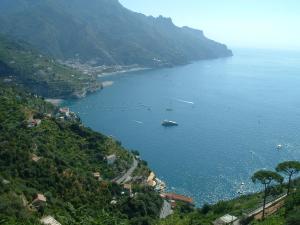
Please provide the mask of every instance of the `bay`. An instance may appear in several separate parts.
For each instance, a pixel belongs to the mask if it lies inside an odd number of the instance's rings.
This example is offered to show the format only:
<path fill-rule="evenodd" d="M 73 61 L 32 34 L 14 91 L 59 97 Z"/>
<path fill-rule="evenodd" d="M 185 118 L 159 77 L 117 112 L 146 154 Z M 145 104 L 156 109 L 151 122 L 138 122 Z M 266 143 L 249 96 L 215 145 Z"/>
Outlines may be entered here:
<path fill-rule="evenodd" d="M 238 196 L 240 192 L 248 194 L 259 189 L 253 185 L 250 178 L 253 172 L 259 169 L 274 169 L 277 163 L 286 160 L 300 160 L 300 53 L 291 51 L 259 50 L 236 49 L 232 58 L 202 61 L 179 67 L 125 73 L 101 78 L 104 81 L 113 81 L 112 85 L 99 92 L 80 100 L 64 102 L 73 111 L 78 113 L 84 124 L 107 135 L 111 135 L 122 142 L 126 148 L 138 150 L 158 176 L 166 182 L 170 191 L 175 192 L 193 197 L 198 206 Z M 173 120 L 179 123 L 178 127 L 166 128 L 160 125 L 164 119 Z M 280 150 L 276 148 L 279 144 L 283 146 Z"/>

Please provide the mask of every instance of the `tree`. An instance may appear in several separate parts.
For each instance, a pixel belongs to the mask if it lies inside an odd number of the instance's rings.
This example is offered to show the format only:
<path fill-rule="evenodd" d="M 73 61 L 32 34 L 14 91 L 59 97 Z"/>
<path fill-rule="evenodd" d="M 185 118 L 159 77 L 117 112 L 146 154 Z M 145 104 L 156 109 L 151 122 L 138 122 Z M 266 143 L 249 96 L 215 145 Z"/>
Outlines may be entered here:
<path fill-rule="evenodd" d="M 260 170 L 261 171 L 257 171 L 252 177 L 252 181 L 255 183 L 261 183 L 264 187 L 263 207 L 263 212 L 262 219 L 264 219 L 265 215 L 265 211 L 266 199 L 268 194 L 268 190 L 270 186 L 273 182 L 282 183 L 284 179 L 283 178 L 280 174 L 277 173 L 272 171 Z"/>
<path fill-rule="evenodd" d="M 288 189 L 287 193 L 289 196 L 291 185 L 292 176 L 295 175 L 300 172 L 300 162 L 296 161 L 288 161 L 278 164 L 278 166 L 276 167 L 276 171 L 284 174 L 288 176 Z"/>
<path fill-rule="evenodd" d="M 300 208 L 295 209 L 294 211 L 290 212 L 289 213 L 287 217 L 287 225 L 300 225 Z"/>

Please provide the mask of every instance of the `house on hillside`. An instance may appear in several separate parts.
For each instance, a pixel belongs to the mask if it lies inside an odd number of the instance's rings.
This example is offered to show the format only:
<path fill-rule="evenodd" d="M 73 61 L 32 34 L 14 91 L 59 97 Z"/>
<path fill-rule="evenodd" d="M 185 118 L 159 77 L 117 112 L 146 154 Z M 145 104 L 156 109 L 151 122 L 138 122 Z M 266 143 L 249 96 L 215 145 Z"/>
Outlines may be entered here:
<path fill-rule="evenodd" d="M 47 225 L 61 225 L 60 223 L 51 216 L 45 216 L 47 217 L 43 217 L 40 221 L 42 224 Z"/>
<path fill-rule="evenodd" d="M 99 181 L 101 181 L 102 180 L 100 172 L 94 172 L 93 175 L 93 177 Z"/>
<path fill-rule="evenodd" d="M 132 186 L 132 184 L 124 184 L 123 187 L 129 194 L 132 198 L 133 197 Z"/>
<path fill-rule="evenodd" d="M 117 158 L 115 154 L 114 154 L 107 156 L 106 159 L 108 165 L 110 165 L 114 164 Z"/>
<path fill-rule="evenodd" d="M 4 79 L 3 80 L 4 83 L 9 83 L 13 81 L 13 80 L 9 78 L 6 78 Z"/>
<path fill-rule="evenodd" d="M 39 119 L 30 119 L 29 118 L 27 127 L 30 128 L 36 127 L 40 125 L 41 124 L 41 120 Z"/>
<path fill-rule="evenodd" d="M 61 120 L 77 121 L 81 120 L 80 119 L 74 112 L 70 111 L 70 109 L 66 107 L 62 107 L 64 108 L 59 108 L 59 110 L 57 114 L 56 113 L 56 118 L 60 119 Z"/>
<path fill-rule="evenodd" d="M 5 179 L 3 179 L 2 182 L 2 184 L 6 185 L 10 184 L 10 181 L 9 181 Z"/>
<path fill-rule="evenodd" d="M 154 172 L 151 172 L 147 179 L 147 184 L 152 187 L 155 187 L 156 185 L 156 181 L 153 179 L 155 179 L 155 175 Z"/>
<path fill-rule="evenodd" d="M 235 223 L 238 221 L 238 218 L 234 216 L 227 214 L 219 218 L 212 223 L 215 225 L 234 225 L 239 223 Z"/>
<path fill-rule="evenodd" d="M 71 116 L 70 115 L 70 109 L 66 107 L 61 108 L 59 109 L 59 113 L 67 117 Z"/>
<path fill-rule="evenodd" d="M 32 201 L 31 205 L 36 208 L 37 208 L 46 204 L 47 200 L 45 196 L 42 194 L 37 194 L 35 199 Z"/>
<path fill-rule="evenodd" d="M 31 156 L 31 160 L 35 162 L 37 162 L 43 157 L 39 157 L 35 154 L 32 154 Z"/>

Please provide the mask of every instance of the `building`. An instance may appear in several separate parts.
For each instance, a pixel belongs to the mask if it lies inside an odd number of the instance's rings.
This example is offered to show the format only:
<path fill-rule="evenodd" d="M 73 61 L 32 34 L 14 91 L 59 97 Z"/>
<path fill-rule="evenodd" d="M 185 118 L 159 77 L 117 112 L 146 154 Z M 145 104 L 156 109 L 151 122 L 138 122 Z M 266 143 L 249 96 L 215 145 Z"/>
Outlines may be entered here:
<path fill-rule="evenodd" d="M 234 216 L 227 214 L 223 216 L 213 222 L 214 225 L 234 225 L 235 223 L 236 221 L 237 223 L 238 218 Z"/>
<path fill-rule="evenodd" d="M 42 224 L 49 225 L 62 225 L 51 216 L 45 216 L 47 217 L 43 217 L 40 221 Z"/>
<path fill-rule="evenodd" d="M 155 179 L 155 175 L 154 172 L 151 172 L 147 179 L 147 184 L 152 187 L 155 187 L 157 183 L 156 182 L 154 179 Z"/>
<path fill-rule="evenodd" d="M 66 107 L 62 108 L 59 109 L 60 114 L 62 114 L 66 116 L 67 117 L 71 116 L 70 115 L 70 109 Z"/>
<path fill-rule="evenodd" d="M 28 120 L 28 124 L 27 127 L 30 128 L 36 127 L 40 125 L 41 124 L 41 120 L 39 119 L 32 119 Z"/>
<path fill-rule="evenodd" d="M 3 179 L 2 182 L 2 184 L 6 185 L 10 184 L 10 181 L 9 181 L 5 179 Z"/>
<path fill-rule="evenodd" d="M 111 154 L 113 155 L 110 155 L 106 157 L 107 163 L 109 165 L 110 165 L 114 164 L 117 158 L 115 154 Z"/>
<path fill-rule="evenodd" d="M 132 184 L 124 184 L 123 188 L 125 189 L 131 198 L 135 197 L 134 196 L 132 189 Z"/>
<path fill-rule="evenodd" d="M 93 174 L 94 178 L 98 180 L 99 181 L 101 181 L 102 180 L 100 172 L 94 172 Z"/>
<path fill-rule="evenodd" d="M 32 205 L 35 206 L 39 206 L 46 203 L 47 201 L 46 197 L 42 194 L 37 194 L 35 199 L 33 200 Z"/>
<path fill-rule="evenodd" d="M 112 205 L 116 205 L 118 202 L 115 200 L 113 200 L 109 203 Z"/>
<path fill-rule="evenodd" d="M 5 83 L 9 83 L 12 82 L 12 79 L 8 78 L 7 78 L 3 79 L 4 84 Z"/>
<path fill-rule="evenodd" d="M 98 179 L 99 178 L 101 177 L 100 172 L 95 172 L 94 171 L 93 176 Z"/>
<path fill-rule="evenodd" d="M 167 193 L 159 195 L 164 199 L 166 199 L 172 201 L 172 200 L 174 201 L 178 201 L 183 202 L 190 205 L 194 205 L 193 200 L 192 198 L 181 195 L 180 195 L 173 193 Z"/>
<path fill-rule="evenodd" d="M 130 196 L 132 195 L 132 184 L 124 184 L 123 187 L 125 190 L 129 192 Z"/>
<path fill-rule="evenodd" d="M 42 158 L 37 156 L 38 155 L 32 154 L 31 157 L 32 161 L 37 162 Z"/>

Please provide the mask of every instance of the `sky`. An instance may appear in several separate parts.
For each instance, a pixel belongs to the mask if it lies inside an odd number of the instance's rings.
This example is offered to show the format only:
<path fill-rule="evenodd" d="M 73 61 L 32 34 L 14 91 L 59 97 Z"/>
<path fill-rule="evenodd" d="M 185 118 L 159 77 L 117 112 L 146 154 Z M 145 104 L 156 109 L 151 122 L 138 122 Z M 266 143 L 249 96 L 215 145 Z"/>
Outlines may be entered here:
<path fill-rule="evenodd" d="M 179 26 L 188 26 L 203 30 L 206 36 L 210 38 L 224 43 L 231 47 L 260 48 L 277 49 L 300 50 L 300 0 L 119 0 L 125 7 L 137 12 L 140 12 L 147 15 L 171 17 L 174 23 Z"/>

